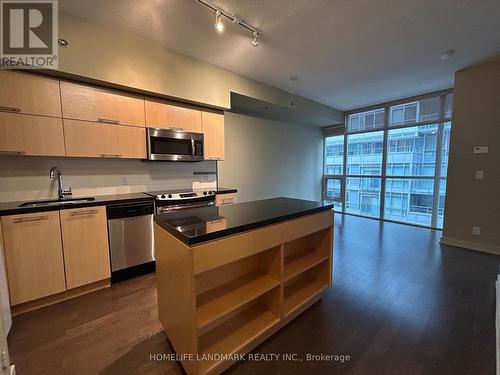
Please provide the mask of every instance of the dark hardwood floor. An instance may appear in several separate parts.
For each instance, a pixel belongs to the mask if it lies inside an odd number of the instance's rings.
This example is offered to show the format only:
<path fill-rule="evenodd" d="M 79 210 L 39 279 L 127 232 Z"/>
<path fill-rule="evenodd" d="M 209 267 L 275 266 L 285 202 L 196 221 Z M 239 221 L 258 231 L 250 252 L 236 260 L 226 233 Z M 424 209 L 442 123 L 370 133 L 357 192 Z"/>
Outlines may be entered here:
<path fill-rule="evenodd" d="M 229 369 L 228 374 L 450 374 L 495 374 L 495 283 L 500 257 L 439 245 L 441 232 L 350 216 L 335 215 L 335 251 L 334 287 L 326 292 L 323 299 L 257 348 L 253 353 L 296 353 L 304 357 L 304 361 L 242 362 Z M 183 372 L 176 362 L 150 360 L 150 354 L 173 352 L 157 320 L 155 283 L 154 274 L 114 285 L 110 288 L 15 318 L 9 338 L 9 350 L 19 375 L 32 374 L 175 374 Z M 350 361 L 306 362 L 306 353 L 349 355 Z"/>

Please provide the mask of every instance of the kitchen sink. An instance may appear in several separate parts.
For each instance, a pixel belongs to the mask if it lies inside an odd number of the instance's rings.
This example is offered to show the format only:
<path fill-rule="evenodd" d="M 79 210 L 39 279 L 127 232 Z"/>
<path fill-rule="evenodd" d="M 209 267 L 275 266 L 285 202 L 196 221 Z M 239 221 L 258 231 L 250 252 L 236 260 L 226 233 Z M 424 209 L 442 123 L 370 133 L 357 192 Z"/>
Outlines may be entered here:
<path fill-rule="evenodd" d="M 74 198 L 62 200 L 52 200 L 42 201 L 26 202 L 19 205 L 19 207 L 33 207 L 56 206 L 61 206 L 81 203 L 95 201 L 95 198 L 91 197 L 87 197 L 89 198 Z"/>

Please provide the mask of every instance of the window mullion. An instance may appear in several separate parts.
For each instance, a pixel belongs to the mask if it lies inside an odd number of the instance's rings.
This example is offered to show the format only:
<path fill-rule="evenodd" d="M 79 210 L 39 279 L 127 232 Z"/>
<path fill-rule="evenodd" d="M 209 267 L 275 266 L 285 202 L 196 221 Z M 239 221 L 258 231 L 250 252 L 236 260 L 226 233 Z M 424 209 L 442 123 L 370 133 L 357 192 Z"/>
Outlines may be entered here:
<path fill-rule="evenodd" d="M 384 218 L 385 202 L 386 178 L 387 150 L 388 152 L 388 137 L 389 117 L 389 113 L 390 107 L 385 107 L 384 118 L 383 144 L 382 156 L 381 175 L 380 205 L 380 213 L 379 217 L 382 219 Z"/>
<path fill-rule="evenodd" d="M 443 146 L 444 120 L 445 105 L 446 95 L 441 95 L 440 121 L 438 124 L 438 131 L 436 145 L 435 169 L 433 193 L 432 215 L 431 222 L 431 227 L 436 228 L 437 226 L 437 220 L 439 208 L 439 195 L 440 181 L 441 171 L 442 153 L 441 151 Z"/>

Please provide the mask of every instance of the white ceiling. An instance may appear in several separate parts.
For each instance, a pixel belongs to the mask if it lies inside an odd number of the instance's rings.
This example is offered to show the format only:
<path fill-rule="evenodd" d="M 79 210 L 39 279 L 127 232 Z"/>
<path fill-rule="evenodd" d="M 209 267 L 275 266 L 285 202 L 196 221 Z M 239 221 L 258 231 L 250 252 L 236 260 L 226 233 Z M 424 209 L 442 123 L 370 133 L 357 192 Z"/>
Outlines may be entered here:
<path fill-rule="evenodd" d="M 165 47 L 334 107 L 345 110 L 452 87 L 455 71 L 500 53 L 500 0 L 214 0 L 216 4 L 238 15 L 263 32 L 259 47 L 250 45 L 250 32 L 228 22 L 222 35 L 214 29 L 214 14 L 194 0 L 59 0 L 61 12 L 76 15 L 107 27 L 129 32 L 148 40 L 156 41 Z M 438 58 L 442 50 L 456 49 L 456 55 L 443 61 Z M 293 75 L 299 75 L 298 81 L 294 82 L 288 78 Z"/>

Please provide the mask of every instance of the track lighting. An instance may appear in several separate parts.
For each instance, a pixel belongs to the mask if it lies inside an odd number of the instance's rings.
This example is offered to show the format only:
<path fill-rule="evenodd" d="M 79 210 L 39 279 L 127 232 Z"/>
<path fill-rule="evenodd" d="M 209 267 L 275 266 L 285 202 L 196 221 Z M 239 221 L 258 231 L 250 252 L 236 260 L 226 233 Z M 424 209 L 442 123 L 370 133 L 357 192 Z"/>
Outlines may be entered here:
<path fill-rule="evenodd" d="M 258 40 L 257 42 L 258 35 L 257 31 L 253 31 L 253 40 L 251 42 L 253 46 L 258 46 Z"/>
<path fill-rule="evenodd" d="M 216 19 L 215 26 L 217 30 L 217 31 L 222 32 L 224 29 L 224 24 L 222 23 L 221 16 L 221 11 L 219 10 L 217 10 L 216 15 Z"/>
<path fill-rule="evenodd" d="M 259 46 L 258 38 L 261 32 L 246 22 L 234 13 L 230 13 L 212 3 L 210 0 L 196 0 L 201 4 L 210 9 L 216 13 L 215 27 L 219 33 L 224 30 L 224 25 L 222 21 L 222 16 L 229 20 L 234 24 L 236 24 L 253 33 L 252 34 L 251 44 L 254 46 Z"/>

